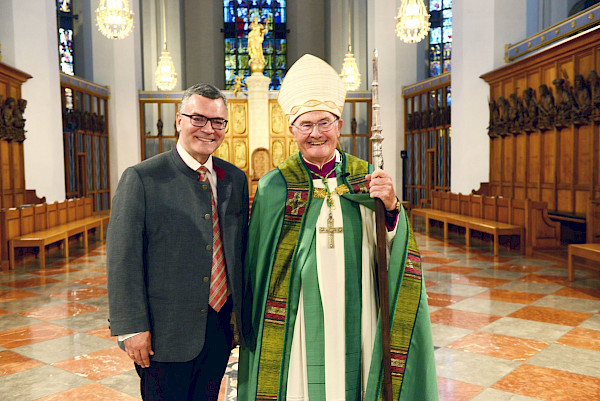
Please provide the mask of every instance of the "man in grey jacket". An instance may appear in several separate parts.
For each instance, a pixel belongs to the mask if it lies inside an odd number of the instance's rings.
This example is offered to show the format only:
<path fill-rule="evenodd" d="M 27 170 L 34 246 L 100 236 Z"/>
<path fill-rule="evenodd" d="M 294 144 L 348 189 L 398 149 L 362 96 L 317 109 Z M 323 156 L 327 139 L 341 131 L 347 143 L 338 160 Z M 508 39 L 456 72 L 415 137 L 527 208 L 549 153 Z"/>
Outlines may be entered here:
<path fill-rule="evenodd" d="M 176 118 L 179 138 L 175 149 L 148 159 L 124 171 L 114 197 L 107 237 L 107 265 L 110 321 L 111 334 L 119 337 L 121 346 L 134 362 L 141 381 L 141 392 L 143 400 L 216 400 L 233 342 L 233 333 L 230 323 L 233 311 L 240 329 L 240 342 L 251 337 L 245 330 L 242 308 L 243 298 L 251 299 L 251 294 L 243 288 L 243 270 L 248 218 L 248 188 L 246 175 L 235 166 L 211 155 L 223 141 L 227 124 L 227 101 L 223 94 L 212 85 L 200 84 L 191 87 L 184 93 Z"/>

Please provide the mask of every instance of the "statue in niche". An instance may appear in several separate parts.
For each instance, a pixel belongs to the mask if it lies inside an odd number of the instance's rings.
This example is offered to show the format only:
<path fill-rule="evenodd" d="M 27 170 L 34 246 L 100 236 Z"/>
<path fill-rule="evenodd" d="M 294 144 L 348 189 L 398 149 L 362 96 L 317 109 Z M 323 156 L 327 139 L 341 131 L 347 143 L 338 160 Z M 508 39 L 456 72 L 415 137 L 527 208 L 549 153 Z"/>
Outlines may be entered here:
<path fill-rule="evenodd" d="M 488 101 L 489 112 L 489 116 L 488 135 L 491 137 L 496 137 L 499 126 L 500 121 L 500 117 L 498 107 L 496 102 L 493 98 Z"/>
<path fill-rule="evenodd" d="M 436 105 L 433 110 L 432 126 L 435 127 L 442 125 L 442 111 L 438 104 Z"/>
<path fill-rule="evenodd" d="M 539 113 L 538 118 L 538 128 L 541 130 L 547 130 L 553 127 L 556 111 L 554 97 L 550 88 L 545 84 L 541 84 L 539 87 L 540 101 L 539 99 L 538 109 Z"/>
<path fill-rule="evenodd" d="M 262 45 L 264 39 L 264 35 L 268 32 L 268 28 L 264 27 L 259 21 L 257 16 L 254 16 L 252 21 L 249 26 L 250 30 L 248 34 L 248 54 L 250 59 L 248 64 L 252 73 L 263 73 L 265 66 L 265 62 Z"/>
<path fill-rule="evenodd" d="M 242 77 L 238 75 L 237 74 L 234 78 L 234 81 L 233 92 L 236 97 L 240 97 L 240 95 L 242 91 L 242 86 L 246 86 L 245 83 L 242 82 Z"/>
<path fill-rule="evenodd" d="M 556 115 L 554 124 L 556 128 L 562 128 L 571 124 L 573 119 L 574 104 L 572 95 L 569 87 L 566 86 L 566 81 L 562 78 L 557 78 L 552 81 L 555 87 L 556 99 Z"/>
<path fill-rule="evenodd" d="M 25 119 L 23 116 L 23 114 L 27 105 L 27 100 L 21 98 L 17 100 L 17 104 L 13 112 L 13 127 L 14 125 L 13 134 L 13 139 L 18 142 L 23 142 L 25 139 Z"/>
<path fill-rule="evenodd" d="M 502 95 L 496 100 L 499 114 L 497 133 L 503 136 L 507 135 L 509 131 L 510 124 L 509 113 L 509 105 L 506 99 Z"/>
<path fill-rule="evenodd" d="M 429 115 L 426 109 L 421 112 L 421 128 L 428 128 L 429 126 Z"/>
<path fill-rule="evenodd" d="M 157 125 L 157 134 L 158 136 L 162 136 L 163 134 L 163 123 L 161 119 L 159 118 L 156 125 Z"/>
<path fill-rule="evenodd" d="M 82 124 L 82 129 L 86 131 L 89 131 L 90 129 L 90 113 L 86 111 L 86 112 L 83 113 Z"/>
<path fill-rule="evenodd" d="M 4 134 L 4 128 L 5 130 L 4 121 L 1 114 L 0 115 L 0 138 L 2 138 Z M 3 106 L 3 96 L 4 95 L 0 94 L 0 110 L 2 110 Z"/>
<path fill-rule="evenodd" d="M 75 110 L 72 114 L 72 121 L 74 129 L 74 131 L 80 129 L 81 129 L 81 113 L 79 110 Z"/>
<path fill-rule="evenodd" d="M 65 109 L 62 114 L 63 124 L 63 131 L 67 132 L 71 132 L 74 131 L 73 115 L 73 111 L 70 109 Z"/>
<path fill-rule="evenodd" d="M 416 112 L 412 113 L 413 117 L 413 124 L 412 128 L 414 129 L 418 129 L 421 128 L 421 120 L 419 111 L 414 111 Z"/>
<path fill-rule="evenodd" d="M 592 110 L 591 99 L 590 92 L 582 74 L 578 74 L 574 76 L 573 97 L 575 101 L 574 113 L 574 124 L 580 125 L 589 124 Z"/>
<path fill-rule="evenodd" d="M 97 132 L 97 124 L 98 126 L 97 119 L 97 114 L 94 112 L 90 114 L 90 130 L 94 132 Z"/>
<path fill-rule="evenodd" d="M 521 101 L 517 96 L 515 92 L 509 95 L 508 115 L 509 119 L 509 127 L 508 131 L 513 134 L 521 132 L 523 127 L 522 117 L 524 108 Z"/>
<path fill-rule="evenodd" d="M 99 116 L 98 117 L 98 132 L 105 134 L 106 132 L 106 117 L 105 117 L 101 115 Z"/>
<path fill-rule="evenodd" d="M 0 136 L 0 139 L 12 139 L 13 135 L 14 125 L 14 112 L 16 105 L 16 99 L 12 97 L 7 97 L 2 108 L 2 115 L 3 131 Z"/>
<path fill-rule="evenodd" d="M 434 121 L 435 119 L 435 112 L 433 107 L 431 107 L 428 112 L 428 126 L 431 127 L 435 127 Z"/>
<path fill-rule="evenodd" d="M 356 118 L 353 117 L 351 121 L 351 132 L 352 134 L 356 134 L 357 132 L 357 123 Z"/>
<path fill-rule="evenodd" d="M 451 114 L 451 107 L 450 105 L 446 105 L 441 107 L 440 118 L 441 125 L 448 125 L 450 124 Z"/>
<path fill-rule="evenodd" d="M 594 121 L 600 121 L 600 80 L 595 70 L 591 70 L 588 74 L 587 81 L 591 94 L 591 100 L 593 107 L 592 115 Z"/>
<path fill-rule="evenodd" d="M 523 104 L 524 108 L 523 119 L 523 129 L 527 132 L 531 132 L 536 130 L 538 122 L 538 108 L 537 101 L 535 97 L 534 91 L 530 86 L 523 91 Z"/>

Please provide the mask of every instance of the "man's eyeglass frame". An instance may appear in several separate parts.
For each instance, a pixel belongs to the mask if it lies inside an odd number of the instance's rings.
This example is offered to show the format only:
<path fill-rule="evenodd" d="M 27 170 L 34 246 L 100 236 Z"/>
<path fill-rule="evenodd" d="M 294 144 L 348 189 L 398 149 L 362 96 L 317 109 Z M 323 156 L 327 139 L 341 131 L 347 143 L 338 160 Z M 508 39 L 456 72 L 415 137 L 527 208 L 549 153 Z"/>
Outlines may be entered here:
<path fill-rule="evenodd" d="M 200 114 L 196 114 L 190 115 L 191 114 L 179 113 L 182 115 L 190 118 L 191 124 L 196 127 L 204 127 L 210 121 L 212 129 L 217 130 L 222 130 L 227 128 L 228 120 L 220 118 L 209 118 L 205 116 Z M 221 127 L 215 127 L 215 122 L 218 125 L 222 123 L 224 125 Z M 196 120 L 198 118 L 204 119 L 204 124 L 200 121 Z"/>
<path fill-rule="evenodd" d="M 335 116 L 334 120 L 328 121 L 321 121 L 316 123 L 306 122 L 303 123 L 304 127 L 292 124 L 301 134 L 308 135 L 313 132 L 316 126 L 321 133 L 326 133 L 333 129 L 333 124 L 339 120 L 339 116 Z"/>

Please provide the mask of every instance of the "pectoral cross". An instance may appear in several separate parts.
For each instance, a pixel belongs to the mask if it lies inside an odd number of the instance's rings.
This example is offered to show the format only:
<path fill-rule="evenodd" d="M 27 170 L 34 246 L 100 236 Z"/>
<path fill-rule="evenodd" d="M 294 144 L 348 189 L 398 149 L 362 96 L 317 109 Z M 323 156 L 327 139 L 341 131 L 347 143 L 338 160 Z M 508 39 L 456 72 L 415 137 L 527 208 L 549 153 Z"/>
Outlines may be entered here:
<path fill-rule="evenodd" d="M 340 227 L 334 227 L 334 222 L 331 212 L 327 220 L 327 227 L 319 227 L 319 233 L 324 233 L 328 234 L 328 248 L 334 248 L 334 234 L 337 233 L 342 233 L 344 228 Z"/>

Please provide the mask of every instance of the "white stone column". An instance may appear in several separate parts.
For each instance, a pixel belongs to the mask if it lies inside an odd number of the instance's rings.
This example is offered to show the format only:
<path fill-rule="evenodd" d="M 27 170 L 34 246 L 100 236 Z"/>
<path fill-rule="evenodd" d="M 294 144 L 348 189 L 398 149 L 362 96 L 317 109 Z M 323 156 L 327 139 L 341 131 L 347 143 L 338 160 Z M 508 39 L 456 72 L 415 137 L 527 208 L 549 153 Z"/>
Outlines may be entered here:
<path fill-rule="evenodd" d="M 26 189 L 35 189 L 38 196 L 45 196 L 48 202 L 65 199 L 64 161 L 63 150 L 62 121 L 59 75 L 58 47 L 56 15 L 56 3 L 43 0 L 20 1 L 12 0 L 12 20 L 1 22 L 11 24 L 14 34 L 14 64 L 7 60 L 8 64 L 33 76 L 30 80 L 23 84 L 21 96 L 28 101 L 24 116 L 26 120 L 26 139 L 24 143 L 25 181 Z"/>
<path fill-rule="evenodd" d="M 416 81 L 417 59 L 416 60 L 417 48 L 416 44 L 406 44 L 399 40 L 395 33 L 395 17 L 401 1 L 376 0 L 367 4 L 367 24 L 369 35 L 367 42 L 368 49 L 367 56 L 369 65 L 367 77 L 363 77 L 366 81 L 366 90 L 371 90 L 372 78 L 372 51 L 376 48 L 379 54 L 379 70 L 378 74 L 382 132 L 385 138 L 383 143 L 384 169 L 391 174 L 398 197 L 402 199 L 402 161 L 400 157 L 400 152 L 404 147 L 404 103 L 402 95 L 402 86 L 411 84 Z"/>
<path fill-rule="evenodd" d="M 270 78 L 259 73 L 252 73 L 245 81 L 247 87 L 248 103 L 248 121 L 249 125 L 248 129 L 249 149 L 249 171 L 251 175 L 253 170 L 252 161 L 252 152 L 258 148 L 270 149 L 269 138 L 269 116 L 268 103 Z"/>
<path fill-rule="evenodd" d="M 130 5 L 134 14 L 134 29 L 125 39 L 115 40 L 106 38 L 96 28 L 92 34 L 94 61 L 94 83 L 110 86 L 109 113 L 109 144 L 110 178 L 111 195 L 113 194 L 122 173 L 126 168 L 141 161 L 140 128 L 138 98 L 138 91 L 142 89 L 141 48 L 141 26 L 139 0 L 131 0 Z M 97 1 L 93 1 L 91 9 L 92 14 L 97 7 Z M 95 21 L 95 15 L 91 20 Z"/>
<path fill-rule="evenodd" d="M 453 4 L 452 86 L 451 137 L 451 188 L 453 192 L 469 193 L 474 189 L 478 189 L 481 182 L 489 182 L 489 139 L 487 132 L 489 117 L 488 103 L 489 93 L 489 85 L 482 80 L 480 76 L 504 64 L 504 44 L 514 43 L 525 38 L 526 26 L 526 13 L 527 3 L 520 0 L 497 0 L 493 2 L 476 0 L 465 0 Z"/>

